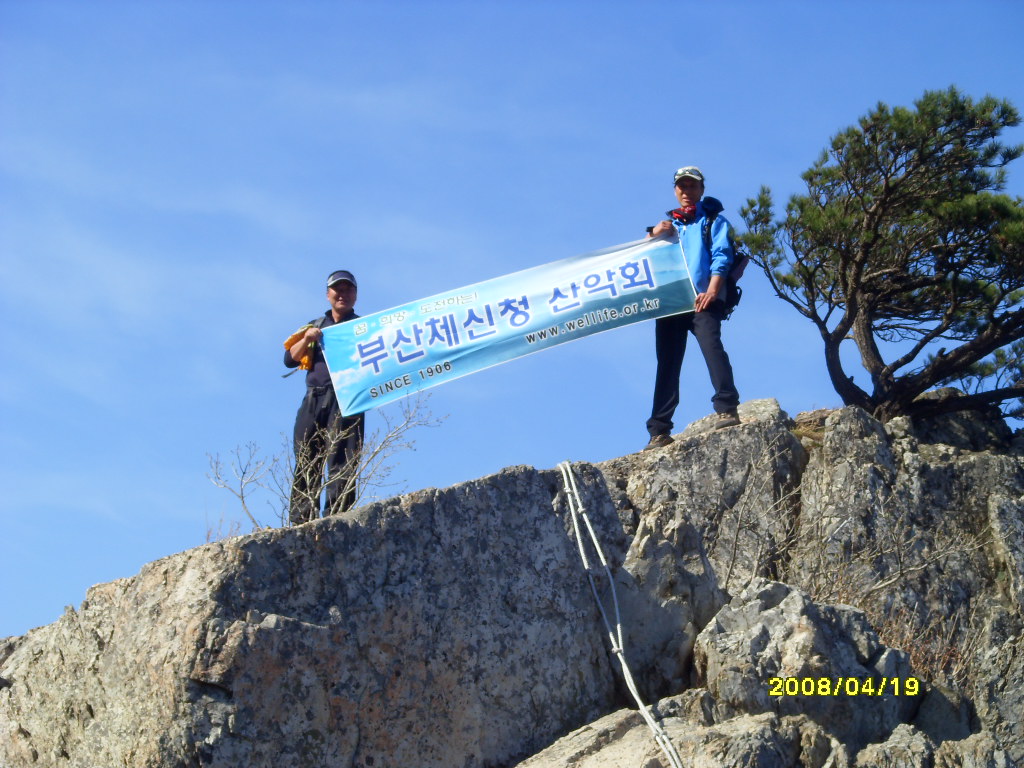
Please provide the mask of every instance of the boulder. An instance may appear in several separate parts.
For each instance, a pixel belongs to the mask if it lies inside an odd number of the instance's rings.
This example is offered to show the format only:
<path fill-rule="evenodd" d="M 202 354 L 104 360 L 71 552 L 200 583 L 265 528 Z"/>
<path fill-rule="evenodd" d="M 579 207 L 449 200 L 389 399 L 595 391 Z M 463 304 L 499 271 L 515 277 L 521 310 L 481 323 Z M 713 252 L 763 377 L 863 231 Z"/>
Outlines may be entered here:
<path fill-rule="evenodd" d="M 682 764 L 691 768 L 745 768 L 752 765 L 761 768 L 817 768 L 847 766 L 845 747 L 829 739 L 816 724 L 804 717 L 781 717 L 773 713 L 740 716 L 716 723 L 706 715 L 707 695 L 692 691 L 660 702 L 656 708 L 666 735 Z M 564 737 L 544 751 L 519 764 L 516 768 L 621 768 L 626 765 L 641 768 L 666 768 L 672 764 L 652 736 L 651 731 L 637 712 L 622 709 Z"/>
<path fill-rule="evenodd" d="M 987 406 L 983 408 L 939 414 L 913 417 L 914 434 L 922 443 L 939 443 L 973 451 L 990 450 L 1004 452 L 1010 448 L 1014 435 L 996 406 Z M 940 402 L 963 397 L 964 393 L 954 388 L 946 387 L 924 393 L 917 398 L 917 403 Z"/>
<path fill-rule="evenodd" d="M 700 536 L 706 555 L 723 591 L 733 594 L 755 577 L 778 577 L 798 514 L 800 478 L 808 457 L 804 448 L 791 431 L 792 422 L 775 400 L 760 400 L 740 405 L 741 425 L 721 430 L 713 430 L 713 416 L 700 420 L 676 436 L 676 441 L 667 447 L 597 464 L 609 488 L 619 488 L 618 504 L 632 512 L 634 529 L 640 517 L 647 520 L 648 530 L 666 531 L 681 526 L 692 526 Z"/>
<path fill-rule="evenodd" d="M 906 653 L 884 647 L 862 613 L 847 606 L 822 606 L 814 604 L 805 593 L 781 583 L 757 580 L 720 611 L 698 637 L 696 645 L 696 685 L 707 689 L 716 702 L 717 719 L 767 712 L 808 717 L 855 752 L 868 743 L 884 740 L 899 725 L 915 715 L 926 686 L 915 678 Z M 871 693 L 862 693 L 870 684 Z"/>
<path fill-rule="evenodd" d="M 445 490 L 429 490 L 365 507 L 352 514 L 208 545 L 150 564 L 138 576 L 93 588 L 80 608 L 14 642 L 0 673 L 7 683 L 0 692 L 0 763 L 10 768 L 25 766 L 342 766 L 353 765 L 480 766 L 507 763 L 613 708 L 615 685 L 598 619 L 564 515 L 552 508 L 557 489 L 555 475 L 523 467 Z M 611 549 L 625 550 L 625 540 L 605 493 L 605 504 L 591 503 L 590 516 Z M 601 489 L 584 486 L 589 503 Z"/>

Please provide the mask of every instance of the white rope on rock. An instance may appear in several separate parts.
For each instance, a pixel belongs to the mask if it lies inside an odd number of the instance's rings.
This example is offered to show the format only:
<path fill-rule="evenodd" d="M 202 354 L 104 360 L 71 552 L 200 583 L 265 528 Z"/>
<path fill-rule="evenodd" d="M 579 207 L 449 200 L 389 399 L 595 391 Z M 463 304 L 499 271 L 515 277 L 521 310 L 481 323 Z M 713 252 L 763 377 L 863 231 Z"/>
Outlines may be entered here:
<path fill-rule="evenodd" d="M 612 573 L 580 497 L 576 482 L 575 474 L 569 461 L 564 461 L 557 466 L 561 471 L 576 540 L 589 583 L 610 640 L 611 650 L 618 660 L 625 683 L 638 706 L 639 711 L 668 760 L 670 768 L 683 768 L 682 760 L 661 724 L 657 720 L 648 706 L 643 702 L 625 658 L 623 633 L 618 600 Z M 597 556 L 608 580 L 614 612 L 615 624 L 613 628 L 598 591 L 594 574 L 597 569 L 592 567 L 585 546 L 579 522 L 582 518 Z"/>

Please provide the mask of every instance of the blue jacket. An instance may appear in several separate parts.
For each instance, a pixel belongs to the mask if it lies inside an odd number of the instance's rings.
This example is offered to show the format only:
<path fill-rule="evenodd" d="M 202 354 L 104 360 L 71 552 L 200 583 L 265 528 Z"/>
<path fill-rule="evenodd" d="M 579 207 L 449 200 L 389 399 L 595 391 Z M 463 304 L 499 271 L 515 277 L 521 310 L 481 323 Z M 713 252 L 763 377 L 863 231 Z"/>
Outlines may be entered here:
<path fill-rule="evenodd" d="M 680 219 L 673 219 L 681 242 L 685 261 L 696 290 L 698 294 L 707 292 L 711 275 L 728 276 L 735 261 L 735 255 L 729 235 L 731 225 L 720 212 L 711 223 L 711 253 L 708 253 L 703 240 L 703 229 L 706 220 L 705 199 L 698 202 L 695 219 L 691 224 L 684 224 Z M 720 210 L 718 201 L 711 198 L 708 206 Z M 719 298 L 725 298 L 721 293 Z"/>

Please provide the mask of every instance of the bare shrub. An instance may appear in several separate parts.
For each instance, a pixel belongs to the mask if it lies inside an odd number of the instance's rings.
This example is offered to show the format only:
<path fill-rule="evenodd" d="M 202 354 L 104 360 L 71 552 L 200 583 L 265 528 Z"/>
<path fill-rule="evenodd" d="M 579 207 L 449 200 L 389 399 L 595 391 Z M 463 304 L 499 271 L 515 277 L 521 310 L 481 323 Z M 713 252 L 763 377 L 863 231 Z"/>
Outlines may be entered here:
<path fill-rule="evenodd" d="M 765 442 L 744 469 L 738 499 L 725 498 L 726 492 L 735 493 L 735 487 L 723 484 L 717 506 L 718 512 L 712 517 L 704 534 L 704 541 L 708 556 L 721 568 L 720 584 L 727 592 L 740 591 L 755 577 L 780 578 L 780 567 L 792 543 L 799 507 L 799 484 L 797 478 L 787 478 L 779 474 L 780 462 L 792 459 L 792 445 L 783 436 L 775 436 Z"/>
<path fill-rule="evenodd" d="M 237 446 L 232 450 L 230 462 L 227 469 L 218 455 L 208 455 L 210 469 L 207 476 L 216 487 L 222 488 L 236 497 L 242 510 L 252 524 L 253 530 L 258 530 L 264 527 L 256 518 L 249 506 L 252 495 L 265 487 L 265 481 L 279 457 L 273 456 L 268 458 L 262 457 L 257 443 L 250 442 L 242 446 Z M 224 523 L 221 517 L 221 528 Z"/>
<path fill-rule="evenodd" d="M 862 522 L 849 517 L 836 524 L 835 518 L 816 518 L 800 532 L 792 553 L 801 566 L 792 569 L 791 582 L 807 591 L 816 602 L 847 604 L 863 611 L 885 645 L 906 651 L 917 674 L 932 682 L 963 688 L 973 682 L 972 660 L 979 641 L 975 608 L 968 605 L 944 606 L 939 596 L 929 592 L 947 570 L 955 572 L 987 546 L 991 536 L 986 529 L 974 533 L 956 528 L 946 519 L 929 528 L 914 520 L 903 504 L 892 503 L 888 492 L 881 495 L 871 518 L 873 531 L 849 531 Z"/>
<path fill-rule="evenodd" d="M 226 520 L 223 513 L 215 524 L 207 518 L 205 539 L 206 543 L 211 543 L 238 536 L 241 534 L 241 523 L 237 520 Z"/>
<path fill-rule="evenodd" d="M 745 467 L 739 481 L 723 484 L 718 504 L 703 533 L 705 548 L 718 573 L 721 586 L 729 593 L 740 591 L 756 576 L 786 581 L 806 591 L 816 603 L 849 605 L 863 611 L 885 645 L 906 651 L 916 672 L 924 679 L 968 690 L 974 683 L 973 661 L 982 638 L 976 605 L 956 602 L 954 595 L 941 591 L 965 572 L 985 573 L 981 554 L 992 538 L 986 526 L 971 531 L 953 518 L 916 519 L 912 506 L 895 496 L 891 482 L 881 478 L 862 518 L 853 512 L 844 517 L 801 514 L 801 483 L 784 475 L 778 468 L 792 457 L 792 445 L 778 437 L 766 442 Z M 821 440 L 820 430 L 800 437 Z"/>
<path fill-rule="evenodd" d="M 982 632 L 978 631 L 976 609 L 965 610 L 962 605 L 950 615 L 925 613 L 923 619 L 918 611 L 903 604 L 892 605 L 887 614 L 878 610 L 865 612 L 884 645 L 906 651 L 910 656 L 911 667 L 927 680 L 965 690 L 973 688 L 976 678 L 973 668 L 973 662 L 981 645 Z"/>
<path fill-rule="evenodd" d="M 298 464 L 306 469 L 298 499 L 319 510 L 320 495 L 330 481 L 340 482 L 339 499 L 351 494 L 356 506 L 383 495 L 383 491 L 399 492 L 399 482 L 392 480 L 398 457 L 402 452 L 415 449 L 414 431 L 419 428 L 438 426 L 444 419 L 432 416 L 427 405 L 428 395 L 422 394 L 400 400 L 396 409 L 382 409 L 375 412 L 382 424 L 365 438 L 353 466 L 347 466 L 333 477 L 324 478 L 325 467 L 300 456 Z M 207 476 L 215 486 L 226 490 L 237 499 L 253 530 L 289 525 L 296 460 L 291 439 L 282 433 L 282 443 L 277 452 L 267 457 L 253 441 L 234 449 L 227 465 L 216 455 L 209 455 L 209 469 Z M 319 430 L 314 438 L 320 440 L 320 453 L 325 456 L 352 435 L 346 430 Z M 271 511 L 273 523 L 264 524 L 252 509 L 252 499 L 260 495 Z"/>

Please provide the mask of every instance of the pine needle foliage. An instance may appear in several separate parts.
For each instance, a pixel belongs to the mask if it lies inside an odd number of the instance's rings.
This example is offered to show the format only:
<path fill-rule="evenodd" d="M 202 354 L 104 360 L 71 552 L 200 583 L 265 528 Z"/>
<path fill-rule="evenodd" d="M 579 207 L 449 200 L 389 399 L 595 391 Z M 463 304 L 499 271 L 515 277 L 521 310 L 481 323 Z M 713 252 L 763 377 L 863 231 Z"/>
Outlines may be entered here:
<path fill-rule="evenodd" d="M 814 165 L 802 175 L 808 191 L 790 198 L 783 218 L 776 220 L 770 188 L 764 187 L 741 210 L 749 231 L 741 237 L 777 294 L 816 326 L 824 343 L 825 363 L 833 385 L 846 405 L 858 405 L 880 419 L 1002 404 L 1007 415 L 1024 416 L 1024 201 L 1004 194 L 1007 165 L 1020 156 L 1024 147 L 999 142 L 1001 132 L 1020 123 L 1019 113 L 1009 102 L 988 96 L 976 101 L 953 88 L 925 93 L 910 109 L 879 104 L 855 124 L 835 136 Z M 861 387 L 847 370 L 839 349 L 845 341 L 854 341 L 868 384 Z M 969 394 L 958 399 L 914 401 L 924 391 L 954 383 Z"/>

